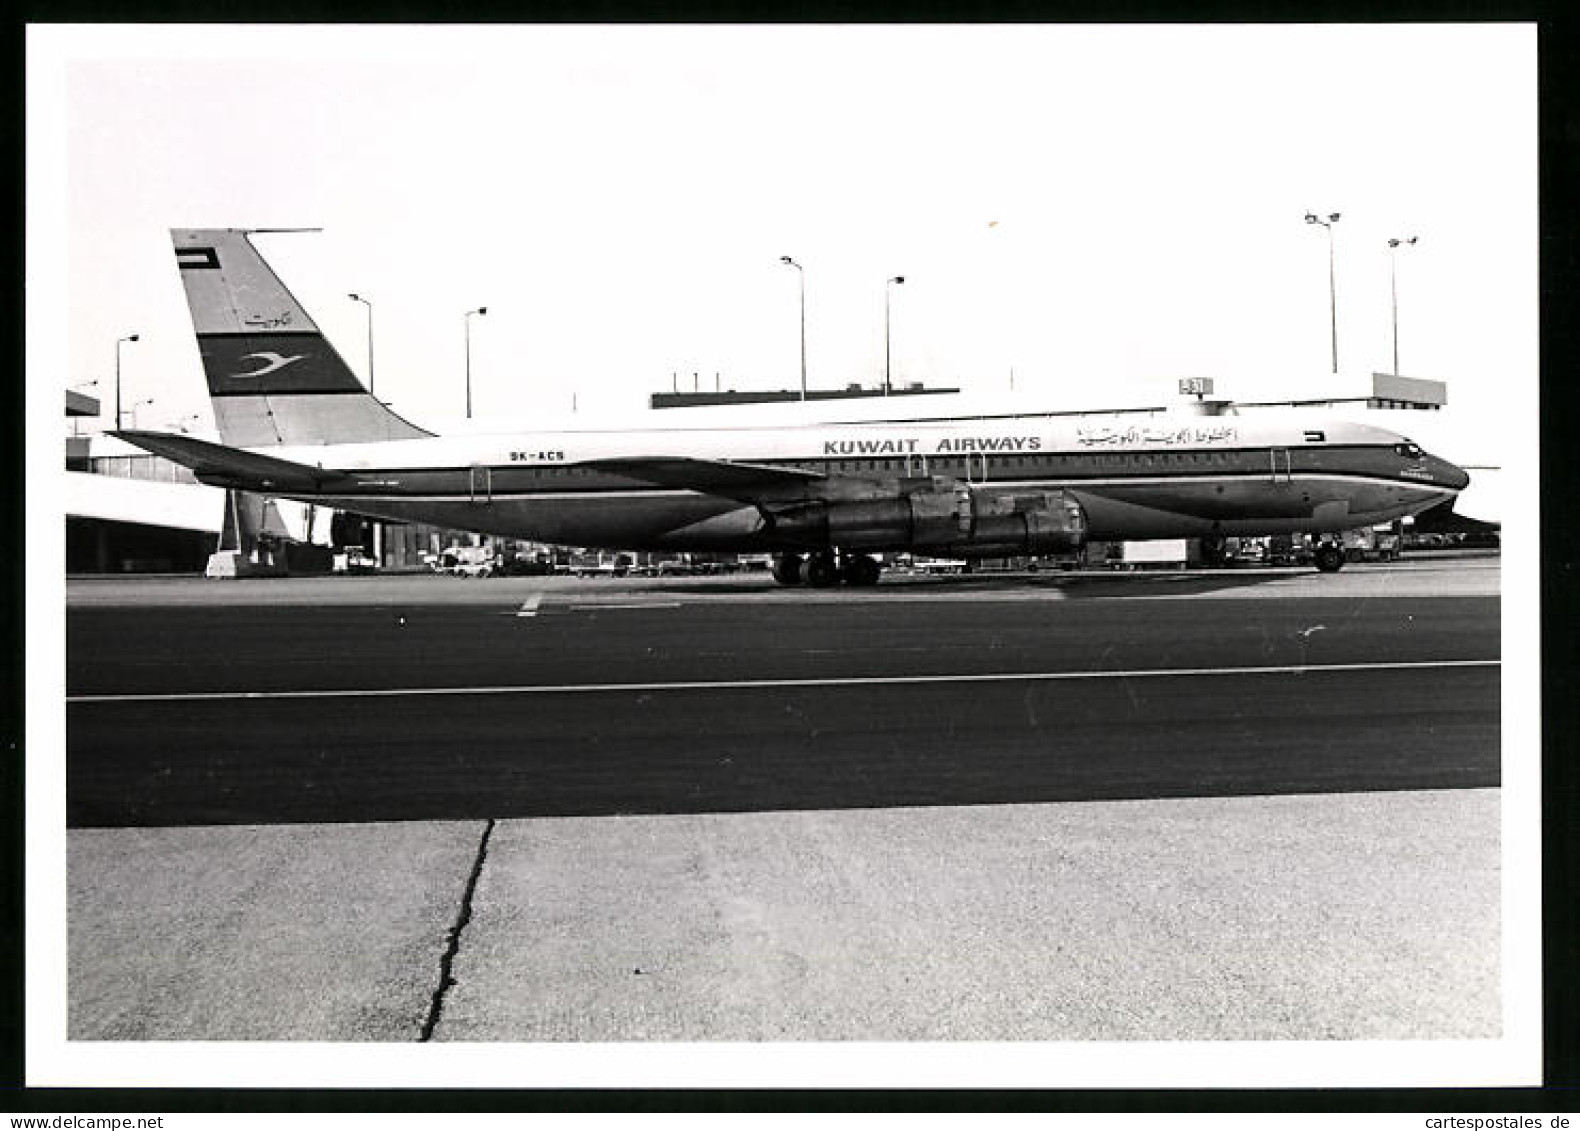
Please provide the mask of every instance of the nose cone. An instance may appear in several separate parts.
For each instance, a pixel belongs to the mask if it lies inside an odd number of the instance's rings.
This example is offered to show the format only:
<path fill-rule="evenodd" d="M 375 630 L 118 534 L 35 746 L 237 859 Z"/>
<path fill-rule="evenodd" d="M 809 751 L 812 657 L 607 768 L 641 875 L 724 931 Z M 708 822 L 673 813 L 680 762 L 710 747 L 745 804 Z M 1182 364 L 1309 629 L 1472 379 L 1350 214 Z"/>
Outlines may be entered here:
<path fill-rule="evenodd" d="M 1429 465 L 1434 478 L 1450 488 L 1457 491 L 1462 490 L 1467 487 L 1471 478 L 1465 470 L 1450 462 L 1437 457 L 1431 457 Z"/>

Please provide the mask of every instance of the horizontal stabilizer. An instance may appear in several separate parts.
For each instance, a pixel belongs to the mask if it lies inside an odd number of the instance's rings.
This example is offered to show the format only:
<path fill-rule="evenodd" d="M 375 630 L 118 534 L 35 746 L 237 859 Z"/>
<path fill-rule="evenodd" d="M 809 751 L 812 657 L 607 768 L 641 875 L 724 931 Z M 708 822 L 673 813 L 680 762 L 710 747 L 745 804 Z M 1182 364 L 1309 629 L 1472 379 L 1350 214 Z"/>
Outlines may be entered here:
<path fill-rule="evenodd" d="M 753 503 L 765 495 L 783 495 L 787 490 L 800 491 L 810 483 L 823 481 L 826 477 L 822 473 L 796 469 L 683 457 L 637 457 L 601 459 L 582 461 L 578 465 L 629 477 L 664 487 L 692 490 Z"/>
<path fill-rule="evenodd" d="M 111 435 L 190 468 L 200 480 L 221 485 L 267 490 L 313 491 L 325 483 L 342 477 L 342 472 L 320 468 L 207 441 L 185 435 L 133 430 L 111 431 Z"/>

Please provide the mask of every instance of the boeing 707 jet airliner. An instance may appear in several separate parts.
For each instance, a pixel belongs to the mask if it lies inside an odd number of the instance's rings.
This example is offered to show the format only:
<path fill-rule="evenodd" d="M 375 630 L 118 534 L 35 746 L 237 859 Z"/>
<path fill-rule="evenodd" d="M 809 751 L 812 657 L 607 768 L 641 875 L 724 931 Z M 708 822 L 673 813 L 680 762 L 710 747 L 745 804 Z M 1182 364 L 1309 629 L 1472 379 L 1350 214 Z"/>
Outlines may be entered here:
<path fill-rule="evenodd" d="M 910 551 L 963 558 L 1070 552 L 1091 541 L 1304 533 L 1326 536 L 1419 513 L 1454 498 L 1470 481 L 1466 472 L 1387 429 L 1309 415 L 1090 417 L 1031 416 L 807 425 L 765 428 L 529 432 L 445 437 L 402 419 L 367 391 L 240 229 L 178 229 L 172 235 L 222 443 L 162 432 L 131 430 L 114 434 L 192 469 L 203 483 L 295 499 L 359 514 L 576 546 L 631 550 L 773 552 L 779 582 L 815 586 L 876 584 L 881 552 Z M 1315 555 L 1319 569 L 1340 569 L 1343 550 L 1326 540 Z"/>

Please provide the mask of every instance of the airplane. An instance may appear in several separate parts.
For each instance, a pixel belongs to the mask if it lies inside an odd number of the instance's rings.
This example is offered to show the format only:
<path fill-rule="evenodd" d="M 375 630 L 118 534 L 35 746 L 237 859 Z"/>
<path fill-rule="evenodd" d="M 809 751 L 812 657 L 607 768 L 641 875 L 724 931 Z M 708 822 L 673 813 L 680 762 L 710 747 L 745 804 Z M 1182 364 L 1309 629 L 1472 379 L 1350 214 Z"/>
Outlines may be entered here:
<path fill-rule="evenodd" d="M 962 559 L 1075 552 L 1088 541 L 1200 537 L 1210 551 L 1230 536 L 1302 532 L 1317 535 L 1316 568 L 1331 573 L 1345 564 L 1337 533 L 1411 516 L 1453 500 L 1469 481 L 1467 472 L 1390 430 L 1299 412 L 1250 417 L 1163 414 L 1136 418 L 1041 415 L 824 423 L 774 427 L 556 431 L 439 436 L 405 420 L 368 392 L 248 238 L 267 229 L 174 229 L 171 234 L 222 442 L 134 428 L 112 434 L 190 468 L 202 483 L 288 498 L 368 516 L 576 546 L 629 550 L 773 553 L 775 579 L 788 586 L 874 585 L 881 575 L 878 553 L 906 551 Z"/>

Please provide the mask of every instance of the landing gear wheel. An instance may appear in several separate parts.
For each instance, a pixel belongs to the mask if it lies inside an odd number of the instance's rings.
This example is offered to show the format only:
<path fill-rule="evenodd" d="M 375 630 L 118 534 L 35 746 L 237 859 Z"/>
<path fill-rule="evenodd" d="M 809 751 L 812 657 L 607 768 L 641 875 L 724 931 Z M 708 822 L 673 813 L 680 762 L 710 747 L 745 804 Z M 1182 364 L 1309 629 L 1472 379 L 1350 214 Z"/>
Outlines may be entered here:
<path fill-rule="evenodd" d="M 841 574 L 846 585 L 866 587 L 878 584 L 881 568 L 876 560 L 866 554 L 850 555 L 844 559 Z"/>
<path fill-rule="evenodd" d="M 1330 544 L 1325 544 L 1316 548 L 1313 557 L 1314 563 L 1319 571 L 1327 573 L 1338 572 L 1345 563 L 1345 556 L 1343 551 L 1340 547 Z"/>
<path fill-rule="evenodd" d="M 775 557 L 772 572 L 774 578 L 779 584 L 789 586 L 799 585 L 803 578 L 803 563 L 801 555 L 793 553 L 781 553 Z"/>
<path fill-rule="evenodd" d="M 803 579 L 807 585 L 819 588 L 832 586 L 838 581 L 839 573 L 832 553 L 817 553 L 809 556 L 802 570 Z"/>

